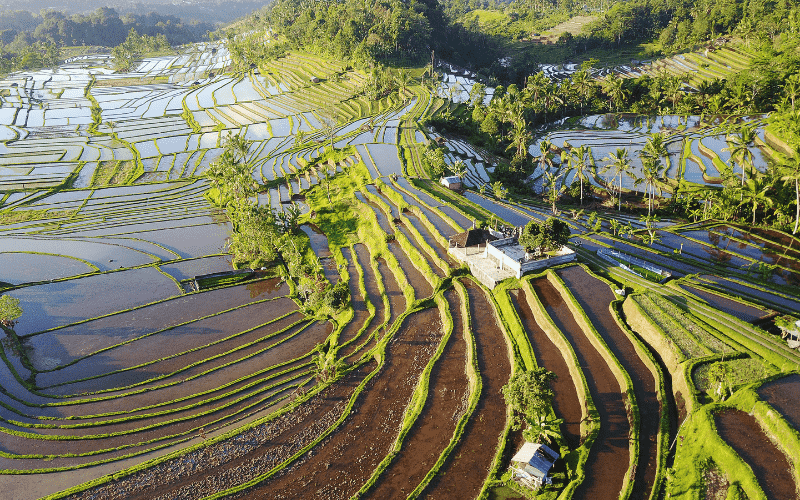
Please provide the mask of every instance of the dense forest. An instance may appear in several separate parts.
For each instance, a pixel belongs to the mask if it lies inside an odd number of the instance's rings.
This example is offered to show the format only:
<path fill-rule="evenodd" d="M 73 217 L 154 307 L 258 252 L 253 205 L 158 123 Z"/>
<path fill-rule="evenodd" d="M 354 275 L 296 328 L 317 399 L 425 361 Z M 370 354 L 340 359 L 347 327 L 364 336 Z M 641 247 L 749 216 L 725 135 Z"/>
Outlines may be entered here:
<path fill-rule="evenodd" d="M 103 7 L 87 15 L 79 14 L 68 16 L 62 12 L 52 10 L 44 11 L 38 16 L 26 11 L 7 11 L 0 13 L 0 41 L 7 50 L 19 53 L 24 47 L 37 43 L 52 43 L 59 46 L 96 45 L 111 47 L 116 46 L 124 42 L 131 28 L 141 35 L 154 36 L 163 35 L 171 45 L 194 42 L 202 39 L 208 31 L 215 29 L 213 25 L 203 22 L 184 23 L 178 17 L 155 14 L 127 14 L 120 16 L 116 10 Z"/>
<path fill-rule="evenodd" d="M 21 10 L 32 12 L 40 12 L 46 10 L 55 10 L 63 12 L 68 15 L 79 14 L 87 14 L 99 8 L 105 7 L 112 8 L 121 14 L 132 13 L 137 14 L 153 12 L 163 16 L 171 16 L 179 18 L 184 22 L 190 22 L 196 20 L 212 24 L 228 23 L 238 18 L 248 15 L 269 2 L 262 0 L 194 0 L 190 2 L 175 2 L 171 0 L 82 0 L 78 1 L 62 0 L 7 0 L 4 4 L 5 9 L 12 11 Z"/>

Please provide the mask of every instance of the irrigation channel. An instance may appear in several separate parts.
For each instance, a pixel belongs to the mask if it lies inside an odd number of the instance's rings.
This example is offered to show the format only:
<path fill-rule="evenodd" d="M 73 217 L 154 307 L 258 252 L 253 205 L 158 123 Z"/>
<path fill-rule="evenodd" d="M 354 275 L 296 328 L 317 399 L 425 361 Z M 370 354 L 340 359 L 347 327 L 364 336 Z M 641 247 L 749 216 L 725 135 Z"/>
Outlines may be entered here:
<path fill-rule="evenodd" d="M 117 73 L 103 54 L 66 62 L 57 70 L 24 71 L 0 83 L 4 109 L 0 121 L 0 233 L 0 292 L 19 299 L 22 315 L 0 342 L 0 483 L 3 498 L 144 499 L 251 498 L 502 498 L 528 495 L 544 499 L 688 498 L 709 476 L 738 488 L 733 469 L 706 467 L 720 452 L 741 456 L 768 498 L 790 498 L 797 489 L 790 467 L 798 465 L 798 353 L 775 333 L 781 314 L 797 314 L 800 239 L 786 233 L 717 221 L 659 221 L 656 243 L 643 243 L 644 222 L 612 210 L 560 211 L 581 262 L 486 289 L 448 254 L 448 239 L 477 225 L 520 225 L 554 216 L 538 195 L 508 200 L 484 194 L 502 160 L 461 139 L 435 133 L 423 124 L 457 107 L 417 81 L 374 102 L 362 93 L 369 76 L 338 61 L 292 51 L 245 74 L 225 73 L 233 62 L 224 40 L 181 47 L 175 55 L 143 59 L 130 73 Z M 638 117 L 610 114 L 562 120 L 548 135 L 552 142 L 592 146 L 597 160 L 617 145 L 630 146 L 635 173 L 646 134 L 664 132 L 670 150 L 668 179 L 660 185 L 668 197 L 678 182 L 691 190 L 717 184 L 732 145 L 721 129 L 746 122 L 756 127 L 755 167 L 763 171 L 772 152 L 761 117 Z M 250 140 L 243 152 L 257 193 L 249 201 L 273 212 L 283 231 L 296 230 L 308 276 L 322 274 L 331 285 L 346 279 L 350 302 L 337 311 L 311 310 L 301 277 L 286 278 L 289 266 L 234 257 L 237 239 L 226 209 L 214 205 L 208 168 L 222 157 L 229 134 Z M 536 366 L 555 372 L 553 412 L 564 420 L 554 484 L 535 492 L 503 478 L 522 441 L 501 391 L 513 375 Z M 656 63 L 653 67 L 700 69 L 692 84 L 708 79 L 703 60 L 717 71 L 747 67 L 748 51 L 724 48 L 709 56 L 697 53 Z M 426 175 L 425 147 L 436 141 L 449 163 L 464 160 L 466 192 L 454 193 Z M 597 258 L 595 251 L 608 246 L 673 273 L 670 284 L 657 284 Z M 685 439 L 669 452 L 669 438 L 679 431 L 664 418 L 677 412 L 717 433 L 704 443 Z M 712 403 L 707 374 L 718 364 L 735 370 L 730 402 Z M 467 96 L 476 81 L 460 73 L 444 76 L 439 93 Z M 642 309 L 633 329 L 613 289 L 626 290 L 625 307 Z M 587 182 L 604 190 L 609 180 L 595 167 Z M 642 188 L 626 175 L 624 197 L 632 201 Z M 325 128 L 324 109 L 337 108 L 336 126 Z M 629 224 L 634 233 L 623 237 L 611 230 L 614 223 Z M 647 68 L 621 68 L 623 78 L 647 73 Z M 773 429 L 780 429 L 787 442 L 772 443 Z M 741 402 L 755 400 L 751 416 Z"/>

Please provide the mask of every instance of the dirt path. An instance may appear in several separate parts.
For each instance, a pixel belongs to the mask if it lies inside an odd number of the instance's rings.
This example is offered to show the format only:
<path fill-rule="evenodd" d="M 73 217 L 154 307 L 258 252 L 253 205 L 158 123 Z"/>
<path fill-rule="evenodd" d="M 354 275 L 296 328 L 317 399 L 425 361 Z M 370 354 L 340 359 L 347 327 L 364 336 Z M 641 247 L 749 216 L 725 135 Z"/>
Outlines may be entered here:
<path fill-rule="evenodd" d="M 403 498 L 418 485 L 437 460 L 442 450 L 448 445 L 455 429 L 456 424 L 468 407 L 469 385 L 465 370 L 466 356 L 466 341 L 464 337 L 464 324 L 461 312 L 461 302 L 455 289 L 445 293 L 454 322 L 453 332 L 440 358 L 431 373 L 429 385 L 428 399 L 413 428 L 407 435 L 400 451 L 390 466 L 383 472 L 376 485 L 365 497 L 376 499 Z"/>
<path fill-rule="evenodd" d="M 385 457 L 395 439 L 411 396 L 422 371 L 437 347 L 443 335 L 441 320 L 438 309 L 427 309 L 408 316 L 387 347 L 386 364 L 378 375 L 373 378 L 358 398 L 350 417 L 332 434 L 289 468 L 253 487 L 240 493 L 232 498 L 263 499 L 302 498 L 311 494 L 316 498 L 342 499 L 350 497 L 367 481 L 380 461 Z"/>
<path fill-rule="evenodd" d="M 565 437 L 570 448 L 577 448 L 580 444 L 580 425 L 582 417 L 582 411 L 575 384 L 569 371 L 568 365 L 560 351 L 540 327 L 528 302 L 527 292 L 523 290 L 514 290 L 509 294 L 512 302 L 516 308 L 533 348 L 538 365 L 556 374 L 558 378 L 551 383 L 555 394 L 553 405 L 557 416 L 564 419 Z"/>
<path fill-rule="evenodd" d="M 797 430 L 800 430 L 800 399 L 797 398 L 800 393 L 800 375 L 796 374 L 792 374 L 762 385 L 758 390 L 758 393 L 761 398 L 774 408 L 785 418 L 787 422 Z"/>
<path fill-rule="evenodd" d="M 485 292 L 471 280 L 464 279 L 464 284 L 467 288 L 472 327 L 476 345 L 478 364 L 482 381 L 482 389 L 479 402 L 458 444 L 453 450 L 437 476 L 423 492 L 422 497 L 427 498 L 460 500 L 477 497 L 487 477 L 488 472 L 495 455 L 495 449 L 506 425 L 506 406 L 500 390 L 510 377 L 511 364 L 504 334 L 499 325 L 492 306 Z"/>
<path fill-rule="evenodd" d="M 614 293 L 606 283 L 588 274 L 582 267 L 572 266 L 558 272 L 594 326 L 631 378 L 640 416 L 639 458 L 637 462 L 631 499 L 647 499 L 653 486 L 658 465 L 658 436 L 660 425 L 661 406 L 657 396 L 658 382 L 646 365 L 638 355 L 629 337 L 619 326 L 609 310 L 609 304 L 616 299 Z"/>
<path fill-rule="evenodd" d="M 600 417 L 600 431 L 592 446 L 586 465 L 586 476 L 584 482 L 577 488 L 574 498 L 578 499 L 605 500 L 614 500 L 618 498 L 629 463 L 629 450 L 628 443 L 629 425 L 620 386 L 609 366 L 578 325 L 568 307 L 559 293 L 545 277 L 530 281 L 533 287 L 551 318 L 573 347 L 581 367 L 584 370 L 592 398 Z"/>
<path fill-rule="evenodd" d="M 729 409 L 715 414 L 715 420 L 718 431 L 723 440 L 735 450 L 753 471 L 768 499 L 773 500 L 785 500 L 798 497 L 795 483 L 791 473 L 791 466 L 786 457 L 769 439 L 754 418 L 743 411 L 733 409 Z"/>

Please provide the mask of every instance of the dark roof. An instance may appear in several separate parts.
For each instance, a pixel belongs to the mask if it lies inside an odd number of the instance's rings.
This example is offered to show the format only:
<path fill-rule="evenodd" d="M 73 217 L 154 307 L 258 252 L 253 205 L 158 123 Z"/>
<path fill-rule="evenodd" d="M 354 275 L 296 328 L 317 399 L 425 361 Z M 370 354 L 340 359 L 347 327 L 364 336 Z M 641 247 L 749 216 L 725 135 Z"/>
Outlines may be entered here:
<path fill-rule="evenodd" d="M 495 240 L 496 238 L 490 234 L 488 230 L 482 229 L 472 229 L 452 236 L 450 240 L 457 247 L 464 248 L 470 246 L 475 246 L 486 243 L 486 242 Z"/>

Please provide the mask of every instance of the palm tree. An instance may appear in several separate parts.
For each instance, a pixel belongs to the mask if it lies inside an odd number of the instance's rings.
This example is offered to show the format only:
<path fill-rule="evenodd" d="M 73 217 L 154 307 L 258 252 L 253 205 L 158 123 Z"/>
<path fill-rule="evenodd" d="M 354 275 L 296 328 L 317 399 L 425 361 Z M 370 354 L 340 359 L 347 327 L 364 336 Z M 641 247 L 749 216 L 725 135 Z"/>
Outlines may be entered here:
<path fill-rule="evenodd" d="M 610 101 L 613 106 L 615 111 L 618 111 L 619 107 L 623 104 L 625 99 L 629 93 L 629 91 L 623 87 L 623 80 L 615 75 L 611 74 L 602 80 L 602 88 L 604 93 L 609 97 Z"/>
<path fill-rule="evenodd" d="M 783 155 L 779 156 L 779 170 L 781 173 L 781 181 L 788 185 L 794 183 L 796 198 L 796 219 L 793 231 L 793 234 L 796 234 L 798 230 L 798 223 L 800 223 L 800 145 L 794 145 L 793 150 L 791 155 Z"/>
<path fill-rule="evenodd" d="M 454 173 L 452 174 L 462 179 L 467 171 L 467 166 L 463 161 L 459 159 L 454 164 L 450 166 L 450 170 Z"/>
<path fill-rule="evenodd" d="M 755 128 L 751 126 L 745 125 L 739 130 L 739 134 L 728 137 L 729 146 L 721 150 L 731 152 L 731 159 L 738 162 L 742 169 L 741 185 L 743 186 L 745 181 L 745 176 L 746 166 L 751 164 L 753 157 L 752 151 L 750 149 L 756 137 Z"/>
<path fill-rule="evenodd" d="M 539 145 L 541 154 L 539 158 L 540 167 L 545 171 L 549 171 L 554 165 L 553 159 L 555 154 L 552 151 L 553 144 L 548 140 L 546 139 L 541 141 Z"/>
<path fill-rule="evenodd" d="M 548 200 L 551 204 L 551 210 L 553 214 L 559 214 L 556 205 L 558 198 L 565 189 L 564 184 L 559 182 L 561 178 L 567 171 L 563 170 L 557 174 L 548 170 L 544 172 L 545 181 L 544 185 L 547 189 L 547 196 Z"/>
<path fill-rule="evenodd" d="M 774 200 L 769 192 L 773 185 L 764 178 L 756 178 L 754 177 L 747 180 L 741 189 L 742 201 L 739 205 L 752 204 L 752 224 L 755 225 L 756 213 L 758 206 L 762 205 L 766 207 L 770 207 L 774 204 Z"/>
<path fill-rule="evenodd" d="M 637 177 L 634 182 L 635 186 L 645 182 L 646 188 L 646 195 L 648 198 L 648 216 L 650 216 L 652 211 L 652 203 L 654 196 L 655 183 L 663 176 L 664 167 L 659 160 L 648 155 L 642 154 L 641 157 L 643 167 L 642 170 L 642 177 Z"/>
<path fill-rule="evenodd" d="M 514 126 L 508 135 L 511 142 L 508 149 L 516 148 L 516 157 L 523 158 L 526 156 L 528 147 L 528 142 L 532 137 L 530 133 L 527 129 L 526 123 L 524 119 L 519 120 L 514 122 Z"/>
<path fill-rule="evenodd" d="M 572 78 L 572 82 L 579 96 L 580 106 L 580 113 L 583 114 L 583 109 L 585 101 L 588 100 L 589 94 L 593 88 L 594 84 L 587 71 L 582 69 L 573 74 Z"/>
<path fill-rule="evenodd" d="M 501 200 L 505 199 L 507 195 L 508 191 L 503 185 L 501 181 L 497 181 L 492 184 L 492 187 L 494 196 Z"/>
<path fill-rule="evenodd" d="M 664 137 L 661 133 L 654 133 L 650 135 L 643 148 L 642 153 L 659 161 L 664 160 L 668 163 L 669 161 L 669 154 Z"/>
<path fill-rule="evenodd" d="M 616 153 L 611 153 L 602 160 L 607 163 L 603 170 L 604 173 L 610 170 L 613 172 L 611 179 L 612 179 L 612 186 L 614 177 L 619 176 L 619 192 L 618 190 L 619 202 L 618 211 L 621 211 L 622 181 L 622 175 L 630 172 L 631 168 L 631 161 L 628 155 L 628 150 L 624 148 L 617 148 Z"/>
<path fill-rule="evenodd" d="M 404 68 L 400 69 L 395 78 L 395 81 L 398 87 L 398 92 L 401 98 L 402 98 L 405 93 L 406 89 L 411 83 L 411 77 L 407 70 Z"/>
<path fill-rule="evenodd" d="M 570 170 L 574 171 L 580 182 L 580 204 L 583 205 L 584 191 L 583 186 L 587 171 L 589 170 L 593 163 L 593 159 L 590 148 L 582 144 L 579 148 L 572 147 L 570 148 L 568 161 L 570 166 Z"/>

